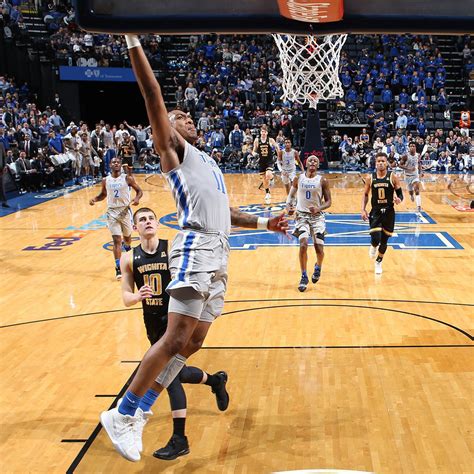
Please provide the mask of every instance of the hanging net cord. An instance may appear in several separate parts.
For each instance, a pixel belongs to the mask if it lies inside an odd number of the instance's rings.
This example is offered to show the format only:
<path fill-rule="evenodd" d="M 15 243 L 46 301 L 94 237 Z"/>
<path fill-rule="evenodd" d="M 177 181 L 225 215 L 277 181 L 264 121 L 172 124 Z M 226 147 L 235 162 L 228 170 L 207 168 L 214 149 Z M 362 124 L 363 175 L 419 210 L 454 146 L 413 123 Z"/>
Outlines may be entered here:
<path fill-rule="evenodd" d="M 316 108 L 318 101 L 331 99 L 344 96 L 344 92 L 339 79 L 339 63 L 341 50 L 347 38 L 347 35 L 329 35 L 317 37 L 313 35 L 303 36 L 275 34 L 273 36 L 280 53 L 280 59 L 283 75 L 283 94 L 282 99 L 301 104 L 309 103 L 311 107 Z"/>

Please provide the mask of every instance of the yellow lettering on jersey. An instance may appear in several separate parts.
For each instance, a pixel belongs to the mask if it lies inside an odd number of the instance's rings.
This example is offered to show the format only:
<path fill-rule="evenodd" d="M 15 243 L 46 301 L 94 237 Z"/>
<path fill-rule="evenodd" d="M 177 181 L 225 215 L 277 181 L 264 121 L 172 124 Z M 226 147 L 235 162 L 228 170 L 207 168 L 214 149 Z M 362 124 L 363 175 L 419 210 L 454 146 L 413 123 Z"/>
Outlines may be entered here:
<path fill-rule="evenodd" d="M 161 295 L 163 290 L 162 285 L 162 279 L 161 274 L 157 273 L 153 273 L 155 274 L 149 274 L 151 275 L 146 274 L 143 276 L 144 282 L 144 284 L 149 286 L 152 288 L 154 296 L 155 295 Z"/>
<path fill-rule="evenodd" d="M 163 299 L 161 298 L 146 298 L 145 301 L 148 306 L 163 306 Z"/>
<path fill-rule="evenodd" d="M 160 263 L 155 263 L 145 264 L 138 267 L 138 271 L 141 273 L 148 271 L 168 270 L 168 263 L 162 262 Z"/>

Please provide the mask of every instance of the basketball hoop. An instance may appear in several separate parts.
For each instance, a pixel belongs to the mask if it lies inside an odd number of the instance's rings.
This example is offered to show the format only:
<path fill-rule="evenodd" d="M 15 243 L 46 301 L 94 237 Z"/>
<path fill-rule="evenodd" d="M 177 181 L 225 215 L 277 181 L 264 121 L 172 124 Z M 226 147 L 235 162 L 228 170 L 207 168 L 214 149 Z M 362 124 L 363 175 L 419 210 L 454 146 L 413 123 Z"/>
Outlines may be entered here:
<path fill-rule="evenodd" d="M 311 108 L 317 108 L 318 100 L 326 100 L 344 96 L 344 92 L 339 79 L 339 63 L 341 51 L 348 35 L 333 35 L 319 36 L 309 35 L 305 36 L 274 34 L 273 36 L 280 53 L 280 60 L 283 73 L 283 99 L 302 104 L 308 103 Z"/>

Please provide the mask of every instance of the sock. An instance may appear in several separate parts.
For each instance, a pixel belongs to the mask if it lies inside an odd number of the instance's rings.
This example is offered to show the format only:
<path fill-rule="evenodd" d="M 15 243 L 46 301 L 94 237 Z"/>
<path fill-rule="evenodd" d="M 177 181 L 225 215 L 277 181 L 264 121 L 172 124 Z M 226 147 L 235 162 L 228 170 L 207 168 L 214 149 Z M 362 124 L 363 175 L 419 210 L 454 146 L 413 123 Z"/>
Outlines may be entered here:
<path fill-rule="evenodd" d="M 321 270 L 321 266 L 319 266 L 316 262 L 314 269 L 316 270 L 320 269 L 318 270 Z"/>
<path fill-rule="evenodd" d="M 120 259 L 117 259 L 115 260 L 116 268 L 120 268 Z"/>
<path fill-rule="evenodd" d="M 219 378 L 214 375 L 211 375 L 209 373 L 206 381 L 204 384 L 212 387 L 218 384 L 220 380 Z"/>
<path fill-rule="evenodd" d="M 421 195 L 415 195 L 416 206 L 417 205 L 419 207 L 421 207 Z"/>
<path fill-rule="evenodd" d="M 268 195 L 270 193 L 270 189 L 269 188 L 265 188 L 265 191 Z"/>
<path fill-rule="evenodd" d="M 123 398 L 118 410 L 120 414 L 134 416 L 142 398 L 134 394 L 130 391 L 127 391 Z"/>
<path fill-rule="evenodd" d="M 302 276 L 307 277 L 307 273 L 308 272 L 304 271 L 302 272 Z"/>
<path fill-rule="evenodd" d="M 127 252 L 131 250 L 131 246 L 127 244 L 124 243 L 123 246 L 124 250 Z"/>
<path fill-rule="evenodd" d="M 177 435 L 183 437 L 185 437 L 185 426 L 186 418 L 173 418 L 173 435 Z"/>
<path fill-rule="evenodd" d="M 152 389 L 149 389 L 145 394 L 141 400 L 139 404 L 139 408 L 140 408 L 145 412 L 150 411 L 151 408 L 155 402 L 159 395 L 159 393 L 158 393 Z"/>
<path fill-rule="evenodd" d="M 381 255 L 377 256 L 376 261 L 377 263 L 381 263 L 383 259 L 383 256 L 379 256 Z"/>

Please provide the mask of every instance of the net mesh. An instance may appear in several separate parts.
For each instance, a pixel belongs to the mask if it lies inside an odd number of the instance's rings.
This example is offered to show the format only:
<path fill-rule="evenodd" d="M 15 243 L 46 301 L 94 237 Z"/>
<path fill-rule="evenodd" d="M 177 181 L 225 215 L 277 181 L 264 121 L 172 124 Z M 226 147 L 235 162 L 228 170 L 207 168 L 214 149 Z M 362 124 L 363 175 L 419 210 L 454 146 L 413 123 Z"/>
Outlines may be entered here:
<path fill-rule="evenodd" d="M 347 35 L 329 35 L 317 37 L 313 35 L 303 36 L 275 34 L 273 36 L 280 53 L 280 60 L 283 73 L 283 99 L 302 104 L 309 103 L 310 107 L 316 108 L 319 100 L 325 100 L 345 96 L 340 82 L 338 71 L 341 50 L 347 38 Z"/>

